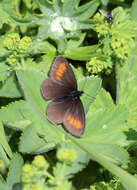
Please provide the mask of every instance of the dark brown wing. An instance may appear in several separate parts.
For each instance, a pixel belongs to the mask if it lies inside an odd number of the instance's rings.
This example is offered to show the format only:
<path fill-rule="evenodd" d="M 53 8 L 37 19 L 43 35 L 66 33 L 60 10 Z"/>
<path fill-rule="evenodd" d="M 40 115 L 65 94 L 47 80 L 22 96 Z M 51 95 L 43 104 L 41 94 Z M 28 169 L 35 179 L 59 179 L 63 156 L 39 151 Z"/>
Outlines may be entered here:
<path fill-rule="evenodd" d="M 63 123 L 65 127 L 72 135 L 80 137 L 83 135 L 85 127 L 85 114 L 83 105 L 80 99 L 74 101 L 72 101 L 69 108 L 66 112 L 64 116 Z"/>
<path fill-rule="evenodd" d="M 54 123 L 59 124 L 59 123 L 63 123 L 63 119 L 66 112 L 69 108 L 72 100 L 65 98 L 67 99 L 64 99 L 60 101 L 54 101 L 49 104 L 47 110 L 47 115 L 49 119 L 50 120 Z"/>
<path fill-rule="evenodd" d="M 46 78 L 48 79 L 44 80 L 41 86 L 41 92 L 43 97 L 48 100 L 49 99 L 53 99 L 63 97 L 68 95 L 69 91 L 70 90 L 61 85 L 55 82 L 50 78 Z"/>
<path fill-rule="evenodd" d="M 69 95 L 70 92 L 76 90 L 77 90 L 77 82 L 75 78 L 74 74 L 70 66 L 65 58 L 61 56 L 58 56 L 54 61 L 52 65 L 50 74 L 50 78 L 48 78 L 43 82 L 41 86 L 41 90 L 42 94 L 45 99 L 53 99 L 63 97 Z"/>
<path fill-rule="evenodd" d="M 69 89 L 69 91 L 77 90 L 77 82 L 75 78 L 74 74 L 71 67 L 68 62 L 64 57 L 60 56 L 57 56 L 52 65 L 50 75 L 51 79 L 59 84 L 64 87 L 68 89 Z"/>

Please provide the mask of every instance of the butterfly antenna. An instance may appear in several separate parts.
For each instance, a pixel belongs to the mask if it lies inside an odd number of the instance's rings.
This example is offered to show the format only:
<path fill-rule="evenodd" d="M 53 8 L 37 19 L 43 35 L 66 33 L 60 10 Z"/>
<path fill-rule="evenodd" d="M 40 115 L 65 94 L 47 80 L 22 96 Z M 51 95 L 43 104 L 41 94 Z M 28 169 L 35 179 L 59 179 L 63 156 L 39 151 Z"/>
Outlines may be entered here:
<path fill-rule="evenodd" d="M 97 98 L 94 96 L 90 96 L 88 93 L 84 92 L 84 93 L 87 97 L 88 98 L 93 101 Z"/>

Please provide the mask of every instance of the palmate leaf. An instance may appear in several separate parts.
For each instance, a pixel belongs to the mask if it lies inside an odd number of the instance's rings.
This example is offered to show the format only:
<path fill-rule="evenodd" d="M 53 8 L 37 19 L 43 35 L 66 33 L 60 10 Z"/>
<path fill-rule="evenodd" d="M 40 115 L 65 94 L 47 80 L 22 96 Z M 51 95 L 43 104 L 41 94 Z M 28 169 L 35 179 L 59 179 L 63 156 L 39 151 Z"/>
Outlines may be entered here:
<path fill-rule="evenodd" d="M 12 190 L 14 189 L 16 185 L 21 183 L 21 176 L 22 172 L 23 160 L 21 156 L 19 155 L 21 154 L 15 153 L 12 158 L 11 163 L 10 161 L 10 166 L 8 174 L 6 181 L 0 176 L 0 189 L 3 190 Z"/>
<path fill-rule="evenodd" d="M 100 1 L 98 0 L 93 0 L 79 7 L 78 8 L 73 15 L 74 18 L 75 16 L 76 20 L 80 21 L 84 21 L 88 19 L 94 14 L 98 7 L 100 3 Z"/>
<path fill-rule="evenodd" d="M 74 14 L 75 10 L 79 3 L 79 0 L 66 0 L 63 5 L 62 10 L 63 16 L 70 17 Z"/>
<path fill-rule="evenodd" d="M 4 81 L 8 76 L 10 72 L 9 70 L 9 66 L 2 62 L 0 62 L 0 81 Z"/>
<path fill-rule="evenodd" d="M 12 156 L 12 152 L 9 145 L 8 144 L 5 134 L 3 126 L 1 122 L 0 123 L 0 143 L 9 157 L 11 158 Z"/>
<path fill-rule="evenodd" d="M 137 130 L 137 122 L 136 124 L 137 112 L 137 77 L 136 72 L 137 74 L 137 57 L 136 55 L 137 49 L 135 49 L 132 54 L 129 58 L 127 62 L 123 67 L 117 67 L 117 103 L 120 104 L 125 104 L 126 108 L 127 107 L 129 114 L 129 116 L 127 120 L 127 124 L 128 128 L 132 128 L 135 130 Z"/>
<path fill-rule="evenodd" d="M 85 61 L 89 60 L 93 57 L 96 56 L 96 52 L 95 52 L 98 47 L 98 45 L 90 45 L 92 46 L 78 47 L 70 47 L 72 46 L 67 47 L 64 53 L 64 56 L 71 59 L 76 60 Z"/>
<path fill-rule="evenodd" d="M 122 183 L 127 187 L 128 187 L 128 190 L 136 190 L 137 184 L 137 179 L 133 176 L 122 169 L 111 162 L 110 161 L 108 158 L 101 154 L 96 152 L 97 151 L 94 151 L 90 145 L 83 144 L 83 142 L 76 142 L 78 141 L 73 139 L 72 138 L 70 135 L 70 139 L 72 139 L 72 141 L 80 147 L 87 152 L 88 152 L 90 157 L 95 160 L 110 171 L 112 173 L 118 177 L 119 177 Z"/>
<path fill-rule="evenodd" d="M 13 190 L 14 185 L 19 184 L 17 183 L 21 183 L 21 176 L 22 172 L 23 160 L 20 154 L 16 153 L 13 155 L 13 157 L 10 163 L 10 166 L 8 174 L 7 181 L 8 190 Z"/>
<path fill-rule="evenodd" d="M 7 184 L 1 175 L 0 176 L 0 189 L 9 190 L 7 188 Z"/>
<path fill-rule="evenodd" d="M 9 75 L 5 80 L 0 86 L 0 97 L 16 98 L 18 98 L 22 97 L 21 90 L 20 92 L 19 86 L 16 80 L 16 77 L 14 73 L 9 73 Z"/>
<path fill-rule="evenodd" d="M 132 4 L 131 11 L 131 19 L 137 21 L 137 14 L 136 16 L 137 8 L 137 0 L 134 0 Z"/>
<path fill-rule="evenodd" d="M 42 12 L 48 17 L 53 17 L 55 12 L 54 11 L 52 4 L 52 3 L 47 0 L 37 0 L 37 2 L 40 7 Z"/>

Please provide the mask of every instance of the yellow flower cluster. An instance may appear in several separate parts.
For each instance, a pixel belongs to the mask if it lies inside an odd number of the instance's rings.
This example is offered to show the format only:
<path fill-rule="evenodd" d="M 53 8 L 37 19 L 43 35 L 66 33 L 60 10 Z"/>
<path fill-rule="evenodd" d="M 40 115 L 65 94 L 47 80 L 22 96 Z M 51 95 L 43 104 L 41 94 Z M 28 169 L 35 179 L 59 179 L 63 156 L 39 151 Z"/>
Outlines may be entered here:
<path fill-rule="evenodd" d="M 17 33 L 11 33 L 13 34 L 9 34 L 4 41 L 4 45 L 8 50 L 12 51 L 23 52 L 27 51 L 31 44 L 31 38 L 26 36 L 21 39 L 20 38 L 19 34 Z"/>
<path fill-rule="evenodd" d="M 103 61 L 100 60 L 95 57 L 91 59 L 86 65 L 86 67 L 89 73 L 96 74 L 97 74 L 103 71 L 104 67 L 104 65 Z"/>
<path fill-rule="evenodd" d="M 104 16 L 98 13 L 93 17 L 95 18 L 93 18 L 96 24 L 95 26 L 95 30 L 98 34 L 99 37 L 107 35 L 109 33 L 110 27 L 109 23 L 105 20 Z"/>
<path fill-rule="evenodd" d="M 20 41 L 20 37 L 18 33 L 12 33 L 11 35 L 10 33 L 4 41 L 4 46 L 9 50 L 17 50 L 18 49 L 18 45 Z"/>
<path fill-rule="evenodd" d="M 7 60 L 8 64 L 12 66 L 13 67 L 17 65 L 17 64 L 21 62 L 20 60 L 22 56 L 23 57 L 27 52 L 28 54 L 28 49 L 30 48 L 31 44 L 31 38 L 26 36 L 21 39 L 20 38 L 19 34 L 17 33 L 14 33 L 10 34 L 5 38 L 4 43 L 5 49 L 6 47 L 9 51 L 9 55 L 6 60 Z"/>
<path fill-rule="evenodd" d="M 33 161 L 32 164 L 27 163 L 23 166 L 22 173 L 22 178 L 23 186 L 22 190 L 45 190 L 45 180 L 47 176 L 46 173 L 47 170 L 49 165 L 48 163 L 43 156 L 39 155 L 40 156 L 36 156 Z"/>
<path fill-rule="evenodd" d="M 88 71 L 89 72 L 93 74 L 97 74 L 102 72 L 109 73 L 115 64 L 118 64 L 123 65 L 129 56 L 135 46 L 136 42 L 137 25 L 134 21 L 130 19 L 130 16 L 127 17 L 127 13 L 126 12 L 122 7 L 119 7 L 113 10 L 114 16 L 112 24 L 111 24 L 107 21 L 106 17 L 99 13 L 97 13 L 94 17 L 95 26 L 94 30 L 97 32 L 99 40 L 100 47 L 98 48 L 97 52 L 97 56 L 89 61 L 86 66 Z M 98 50 L 99 50 L 101 51 L 99 53 Z"/>
<path fill-rule="evenodd" d="M 74 149 L 60 148 L 57 153 L 57 156 L 58 160 L 67 164 L 71 164 L 75 162 L 77 159 L 77 154 L 75 150 Z"/>

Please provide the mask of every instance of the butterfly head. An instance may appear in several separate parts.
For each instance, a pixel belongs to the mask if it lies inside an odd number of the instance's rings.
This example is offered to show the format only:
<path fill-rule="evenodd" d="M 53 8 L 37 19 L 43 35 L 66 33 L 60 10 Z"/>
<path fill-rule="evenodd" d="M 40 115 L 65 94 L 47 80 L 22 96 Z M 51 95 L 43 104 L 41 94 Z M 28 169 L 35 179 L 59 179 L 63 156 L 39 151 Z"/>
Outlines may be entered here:
<path fill-rule="evenodd" d="M 72 100 L 77 100 L 83 93 L 83 91 L 72 91 L 69 96 L 69 98 L 70 96 Z"/>

